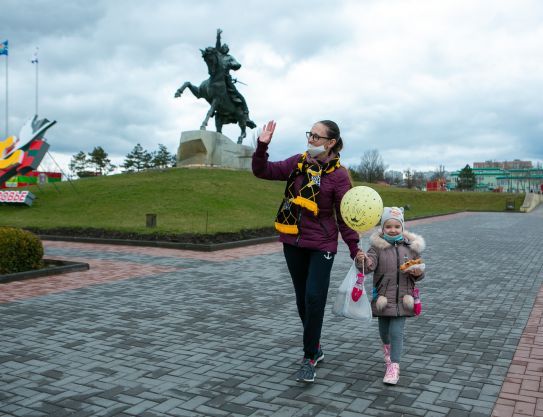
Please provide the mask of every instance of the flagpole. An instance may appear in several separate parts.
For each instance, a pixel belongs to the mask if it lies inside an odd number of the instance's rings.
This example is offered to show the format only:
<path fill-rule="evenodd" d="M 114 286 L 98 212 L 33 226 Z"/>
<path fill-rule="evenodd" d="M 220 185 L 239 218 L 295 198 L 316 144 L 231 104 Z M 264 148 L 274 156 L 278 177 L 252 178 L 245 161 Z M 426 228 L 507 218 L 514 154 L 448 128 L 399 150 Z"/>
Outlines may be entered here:
<path fill-rule="evenodd" d="M 8 128 L 8 59 L 9 55 L 6 55 L 6 100 L 5 119 L 5 138 L 9 137 L 8 136 L 9 129 Z"/>
<path fill-rule="evenodd" d="M 36 82 L 35 101 L 35 114 L 38 115 L 38 71 L 39 61 L 36 61 Z"/>
<path fill-rule="evenodd" d="M 36 47 L 33 58 L 31 62 L 36 65 L 35 76 L 36 80 L 35 87 L 35 114 L 38 115 L 38 101 L 39 81 L 39 69 L 38 67 L 39 63 L 38 54 L 39 48 L 37 45 Z"/>

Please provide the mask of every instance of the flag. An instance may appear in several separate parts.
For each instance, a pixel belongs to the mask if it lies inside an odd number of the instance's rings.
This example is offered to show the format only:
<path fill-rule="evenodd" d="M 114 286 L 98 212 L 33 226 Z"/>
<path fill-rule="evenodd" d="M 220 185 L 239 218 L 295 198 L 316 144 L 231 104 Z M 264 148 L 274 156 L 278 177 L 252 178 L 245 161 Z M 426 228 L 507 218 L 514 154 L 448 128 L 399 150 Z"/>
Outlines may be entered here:
<path fill-rule="evenodd" d="M 0 55 L 8 55 L 8 40 L 6 40 L 1 43 L 0 44 Z"/>
<path fill-rule="evenodd" d="M 37 65 L 38 61 L 38 52 L 39 48 L 37 46 L 36 49 L 33 55 L 33 57 L 31 63 L 36 63 Z"/>

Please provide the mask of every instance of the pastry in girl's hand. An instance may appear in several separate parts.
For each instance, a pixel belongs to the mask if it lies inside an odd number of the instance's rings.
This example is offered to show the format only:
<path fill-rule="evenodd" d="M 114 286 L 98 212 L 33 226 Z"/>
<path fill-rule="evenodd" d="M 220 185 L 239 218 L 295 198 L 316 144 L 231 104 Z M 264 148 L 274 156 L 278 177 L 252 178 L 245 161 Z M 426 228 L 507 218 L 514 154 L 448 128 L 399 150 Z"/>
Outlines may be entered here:
<path fill-rule="evenodd" d="M 403 271 L 407 270 L 409 268 L 414 265 L 422 264 L 423 262 L 424 261 L 420 258 L 416 259 L 407 261 L 401 265 L 400 266 L 400 270 Z"/>

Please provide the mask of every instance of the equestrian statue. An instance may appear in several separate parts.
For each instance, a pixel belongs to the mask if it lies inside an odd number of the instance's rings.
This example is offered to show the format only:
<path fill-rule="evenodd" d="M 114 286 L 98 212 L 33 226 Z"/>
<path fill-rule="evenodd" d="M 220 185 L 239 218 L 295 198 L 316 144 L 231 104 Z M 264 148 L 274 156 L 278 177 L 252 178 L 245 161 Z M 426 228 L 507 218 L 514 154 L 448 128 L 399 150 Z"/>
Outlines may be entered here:
<path fill-rule="evenodd" d="M 197 99 L 203 98 L 211 105 L 201 125 L 200 129 L 205 131 L 210 117 L 215 117 L 216 132 L 222 133 L 223 124 L 237 123 L 242 131 L 236 143 L 241 144 L 246 136 L 246 127 L 255 128 L 255 123 L 249 119 L 249 111 L 245 99 L 237 89 L 235 85 L 236 81 L 230 74 L 230 70 L 237 71 L 242 65 L 229 54 L 229 48 L 227 44 L 221 44 L 221 36 L 222 30 L 218 28 L 215 47 L 208 47 L 200 51 L 207 66 L 210 77 L 197 86 L 187 81 L 176 92 L 174 97 L 179 97 L 187 87 Z"/>

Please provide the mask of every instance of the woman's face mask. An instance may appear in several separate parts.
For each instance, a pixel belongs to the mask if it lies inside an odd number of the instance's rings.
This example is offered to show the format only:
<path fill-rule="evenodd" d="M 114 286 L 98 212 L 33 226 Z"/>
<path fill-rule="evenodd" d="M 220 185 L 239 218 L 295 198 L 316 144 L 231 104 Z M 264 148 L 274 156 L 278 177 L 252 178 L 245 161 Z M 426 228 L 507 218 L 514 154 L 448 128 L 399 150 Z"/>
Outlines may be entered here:
<path fill-rule="evenodd" d="M 313 157 L 314 157 L 326 151 L 326 150 L 324 146 L 325 145 L 315 146 L 310 143 L 308 143 L 307 151 L 310 156 Z"/>

